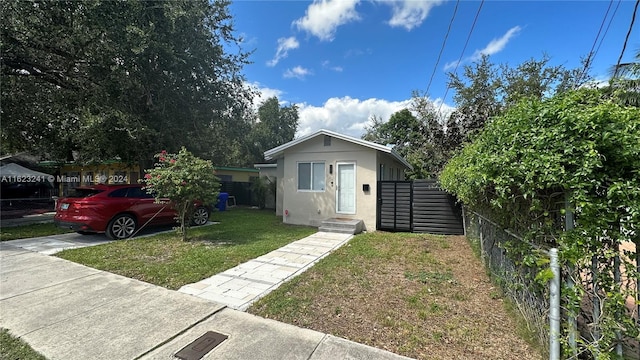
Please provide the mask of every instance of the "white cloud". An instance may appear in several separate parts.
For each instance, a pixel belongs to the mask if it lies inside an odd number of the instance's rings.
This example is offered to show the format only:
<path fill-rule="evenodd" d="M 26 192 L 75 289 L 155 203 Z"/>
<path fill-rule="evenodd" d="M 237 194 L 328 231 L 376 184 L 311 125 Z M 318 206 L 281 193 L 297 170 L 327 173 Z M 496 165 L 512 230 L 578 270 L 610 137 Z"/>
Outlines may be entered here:
<path fill-rule="evenodd" d="M 287 38 L 278 38 L 278 46 L 275 55 L 273 59 L 267 62 L 267 65 L 271 67 L 275 66 L 282 58 L 286 58 L 288 55 L 288 51 L 299 47 L 299 43 L 296 38 L 292 36 Z"/>
<path fill-rule="evenodd" d="M 293 23 L 299 30 L 303 30 L 315 36 L 324 41 L 330 41 L 334 38 L 337 27 L 359 19 L 359 16 L 355 9 L 360 0 L 316 0 L 307 8 L 305 16 L 294 21 Z"/>
<path fill-rule="evenodd" d="M 411 100 L 399 101 L 389 101 L 382 99 L 371 98 L 366 100 L 357 99 L 346 96 L 341 98 L 329 98 L 321 107 L 304 104 L 298 104 L 299 108 L 299 124 L 296 136 L 304 136 L 320 129 L 325 129 L 334 131 L 359 138 L 364 134 L 365 127 L 370 124 L 371 118 L 373 116 L 379 117 L 386 121 L 392 114 L 409 106 Z"/>
<path fill-rule="evenodd" d="M 357 99 L 346 96 L 341 98 L 330 98 L 321 107 L 304 104 L 298 104 L 299 114 L 299 123 L 296 137 L 300 137 L 314 132 L 320 129 L 325 129 L 335 131 L 339 133 L 359 138 L 365 133 L 365 128 L 371 125 L 373 116 L 380 118 L 384 122 L 388 121 L 392 114 L 403 109 L 410 107 L 412 100 L 392 101 L 372 98 L 364 100 Z M 455 109 L 451 106 L 444 103 L 439 98 L 434 101 L 434 106 L 447 116 Z"/>
<path fill-rule="evenodd" d="M 302 80 L 308 75 L 312 75 L 311 71 L 307 69 L 300 66 L 297 66 L 292 69 L 288 69 L 284 72 L 283 76 L 286 78 L 297 78 L 301 80 Z"/>
<path fill-rule="evenodd" d="M 444 65 L 444 70 L 447 71 L 452 70 L 450 69 L 454 69 L 459 66 L 458 65 L 462 63 L 464 61 L 454 60 L 456 61 L 449 62 Z"/>
<path fill-rule="evenodd" d="M 495 38 L 490 41 L 484 48 L 480 50 L 476 50 L 471 56 L 464 59 L 460 61 L 456 60 L 445 64 L 444 69 L 446 71 L 450 70 L 462 63 L 473 61 L 480 59 L 484 55 L 492 55 L 501 51 L 505 48 L 508 42 L 523 29 L 519 26 L 515 26 L 507 31 L 504 35 L 499 38 Z"/>
<path fill-rule="evenodd" d="M 322 67 L 336 72 L 342 72 L 343 70 L 344 69 L 340 66 L 332 66 L 329 60 L 326 60 L 322 62 Z"/>
<path fill-rule="evenodd" d="M 432 100 L 434 105 L 436 109 L 441 114 L 441 118 L 446 124 L 446 120 L 450 115 L 456 108 L 447 104 L 443 102 L 441 98 L 436 98 L 438 99 Z"/>
<path fill-rule="evenodd" d="M 263 86 L 258 82 L 251 83 L 246 83 L 246 85 L 253 89 L 257 93 L 253 100 L 253 105 L 256 110 L 262 103 L 268 99 L 273 97 L 277 97 L 281 103 L 283 103 L 282 99 L 282 95 L 285 93 L 280 90 L 268 88 Z"/>
<path fill-rule="evenodd" d="M 444 0 L 428 1 L 404 0 L 400 1 L 384 1 L 392 6 L 392 16 L 388 23 L 391 27 L 403 27 L 409 31 L 416 27 L 420 26 L 427 17 L 432 8 L 441 4 L 445 1 Z"/>
<path fill-rule="evenodd" d="M 492 39 L 486 47 L 480 50 L 476 50 L 472 56 L 472 59 L 475 60 L 479 59 L 483 55 L 492 55 L 501 51 L 502 51 L 512 37 L 518 34 L 521 30 L 521 26 L 515 26 L 507 31 L 502 37 Z"/>

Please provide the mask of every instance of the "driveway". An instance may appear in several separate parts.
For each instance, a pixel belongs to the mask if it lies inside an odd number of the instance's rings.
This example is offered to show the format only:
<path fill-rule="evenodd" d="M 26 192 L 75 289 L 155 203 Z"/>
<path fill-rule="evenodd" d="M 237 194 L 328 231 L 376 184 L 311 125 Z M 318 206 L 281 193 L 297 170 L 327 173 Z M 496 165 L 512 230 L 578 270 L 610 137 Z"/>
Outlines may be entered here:
<path fill-rule="evenodd" d="M 47 236 L 5 241 L 5 244 L 31 251 L 47 255 L 51 255 L 64 250 L 99 245 L 109 243 L 113 241 L 108 239 L 104 234 L 99 234 L 83 235 L 76 233 L 66 233 Z M 174 231 L 171 226 L 163 226 L 145 229 L 132 239 L 146 237 Z M 215 224 L 215 222 L 209 222 L 206 226 Z"/>

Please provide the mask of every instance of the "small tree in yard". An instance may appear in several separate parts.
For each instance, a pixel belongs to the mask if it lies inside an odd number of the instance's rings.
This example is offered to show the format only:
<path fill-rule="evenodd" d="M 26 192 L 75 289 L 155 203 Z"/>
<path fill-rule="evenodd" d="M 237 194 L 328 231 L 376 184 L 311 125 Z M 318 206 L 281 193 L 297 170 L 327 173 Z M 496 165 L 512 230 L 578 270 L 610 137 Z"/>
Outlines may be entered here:
<path fill-rule="evenodd" d="M 203 206 L 209 204 L 213 204 L 217 199 L 220 185 L 219 180 L 214 173 L 213 165 L 210 161 L 201 159 L 195 156 L 183 147 L 177 154 L 170 154 L 163 150 L 155 156 L 158 160 L 153 169 L 146 170 L 144 181 L 147 192 L 153 194 L 158 202 L 168 199 L 170 205 L 176 209 L 180 225 L 178 230 L 182 237 L 183 241 L 187 241 L 187 231 L 190 225 L 194 212 L 197 208 L 196 203 L 201 202 Z"/>

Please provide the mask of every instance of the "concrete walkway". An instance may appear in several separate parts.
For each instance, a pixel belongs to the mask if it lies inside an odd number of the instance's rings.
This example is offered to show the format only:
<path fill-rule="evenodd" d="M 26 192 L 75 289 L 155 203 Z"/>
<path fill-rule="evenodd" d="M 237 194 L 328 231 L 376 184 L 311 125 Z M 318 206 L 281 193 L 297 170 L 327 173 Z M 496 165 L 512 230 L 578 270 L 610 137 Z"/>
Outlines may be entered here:
<path fill-rule="evenodd" d="M 276 289 L 283 283 L 302 273 L 335 250 L 349 241 L 354 235 L 323 232 L 319 232 L 306 238 L 296 241 L 276 250 L 196 283 L 183 286 L 178 291 L 197 296 L 201 298 L 223 304 L 231 308 L 244 311 L 254 302 Z"/>

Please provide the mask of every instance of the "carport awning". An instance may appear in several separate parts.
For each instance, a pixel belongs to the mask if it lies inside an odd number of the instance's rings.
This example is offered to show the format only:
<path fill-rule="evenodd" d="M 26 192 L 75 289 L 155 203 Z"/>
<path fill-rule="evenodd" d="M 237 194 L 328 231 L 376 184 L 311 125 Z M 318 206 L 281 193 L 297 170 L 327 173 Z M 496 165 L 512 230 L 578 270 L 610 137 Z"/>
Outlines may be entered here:
<path fill-rule="evenodd" d="M 0 167 L 0 179 L 2 179 L 2 182 L 15 182 L 18 177 L 31 179 L 35 180 L 29 182 L 41 182 L 48 181 L 53 183 L 55 178 L 53 175 L 32 170 L 22 166 L 14 163 L 11 163 Z"/>

